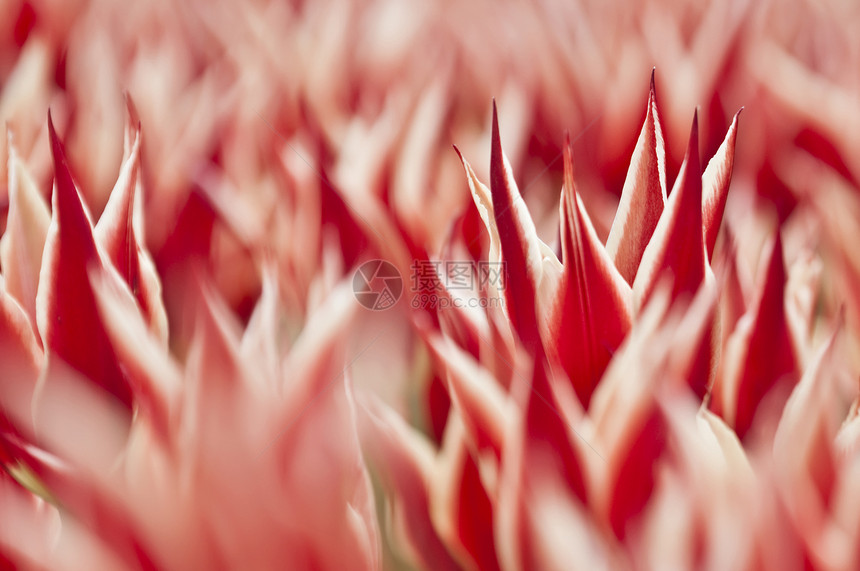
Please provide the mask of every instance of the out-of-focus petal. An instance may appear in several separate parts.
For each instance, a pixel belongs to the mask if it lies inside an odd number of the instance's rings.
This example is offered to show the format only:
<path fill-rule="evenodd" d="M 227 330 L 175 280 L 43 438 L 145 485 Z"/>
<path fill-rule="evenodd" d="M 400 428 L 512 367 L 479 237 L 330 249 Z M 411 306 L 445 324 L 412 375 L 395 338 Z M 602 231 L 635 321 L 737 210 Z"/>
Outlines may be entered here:
<path fill-rule="evenodd" d="M 498 457 L 504 444 L 504 434 L 514 412 L 508 399 L 496 381 L 477 363 L 451 342 L 437 338 L 431 338 L 429 342 L 431 348 L 439 358 L 443 360 L 448 372 L 448 386 L 452 400 L 459 410 L 468 436 L 479 451 L 488 448 Z"/>
<path fill-rule="evenodd" d="M 131 408 L 132 398 L 131 391 L 120 369 L 116 357 L 98 317 L 88 273 L 92 267 L 100 267 L 102 263 L 93 235 L 93 229 L 71 176 L 62 145 L 55 131 L 49 114 L 49 127 L 55 171 L 55 188 L 53 196 L 53 212 L 46 243 L 37 296 L 37 323 L 46 350 L 61 358 L 127 406 Z"/>
<path fill-rule="evenodd" d="M 774 437 L 773 450 L 779 481 L 784 485 L 787 507 L 812 551 L 823 548 L 821 532 L 826 523 L 827 513 L 837 482 L 839 467 L 834 442 L 837 433 L 840 411 L 836 391 L 840 374 L 844 372 L 837 345 L 842 328 L 841 322 L 838 327 L 817 353 L 787 401 Z"/>
<path fill-rule="evenodd" d="M 359 428 L 364 450 L 372 467 L 388 490 L 391 503 L 388 508 L 391 519 L 389 528 L 397 545 L 403 547 L 408 552 L 399 554 L 426 569 L 458 569 L 459 565 L 444 545 L 432 524 L 430 515 L 428 475 L 432 472 L 433 455 L 428 442 L 413 432 L 397 414 L 376 401 L 368 401 L 364 406 L 364 411 L 359 413 Z"/>
<path fill-rule="evenodd" d="M 0 469 L 0 509 L 5 517 L 0 527 L 0 568 L 5 569 L 36 568 L 47 568 L 48 562 L 60 531 L 60 523 L 59 514 L 55 508 L 23 487 L 4 470 Z"/>
<path fill-rule="evenodd" d="M 537 359 L 530 368 L 532 375 L 515 375 L 511 393 L 520 411 L 513 423 L 509 423 L 503 451 L 498 496 L 498 518 L 496 542 L 503 569 L 525 569 L 540 568 L 547 563 L 542 557 L 544 524 L 533 512 L 535 499 L 548 490 L 552 490 L 551 500 L 560 503 L 572 502 L 581 506 L 587 503 L 587 479 L 581 454 L 595 453 L 593 450 L 583 450 L 554 396 L 544 359 Z"/>
<path fill-rule="evenodd" d="M 464 428 L 456 415 L 450 415 L 442 445 L 435 468 L 430 489 L 431 515 L 435 528 L 449 549 L 456 554 L 462 566 L 477 569 L 500 569 L 494 542 L 494 525 L 495 497 L 489 493 L 482 477 L 478 463 L 472 454 L 465 438 Z"/>
<path fill-rule="evenodd" d="M 784 289 L 786 280 L 781 238 L 777 232 L 763 271 L 761 288 L 753 305 L 738 325 L 726 348 L 720 382 L 720 392 L 714 395 L 711 409 L 718 410 L 743 441 L 752 426 L 759 408 L 767 396 L 768 410 L 764 412 L 769 416 L 779 415 L 791 389 L 797 381 L 797 364 L 793 340 L 786 319 L 784 303 Z M 763 418 L 761 422 L 776 420 Z"/>
<path fill-rule="evenodd" d="M 3 378 L 0 382 L 0 426 L 4 424 L 3 417 L 7 417 L 17 432 L 23 432 L 29 436 L 33 434 L 30 404 L 43 361 L 43 355 L 33 330 L 30 326 L 28 317 L 20 305 L 0 286 L 0 361 L 3 367 Z"/>
<path fill-rule="evenodd" d="M 640 519 L 655 486 L 657 463 L 665 452 L 667 435 L 666 422 L 656 400 L 668 351 L 668 332 L 661 328 L 669 302 L 669 289 L 662 286 L 655 295 L 653 303 L 649 304 L 609 367 L 593 398 L 590 414 L 594 420 L 593 446 L 600 451 L 602 462 L 592 461 L 592 478 L 595 488 L 593 495 L 596 514 L 618 539 L 623 540 Z"/>
<path fill-rule="evenodd" d="M 138 415 L 144 414 L 152 423 L 155 431 L 166 443 L 175 437 L 178 426 L 176 417 L 182 384 L 180 372 L 164 349 L 163 343 L 148 326 L 146 319 L 130 292 L 122 286 L 121 278 L 104 271 L 91 272 L 92 285 L 100 317 L 112 346 L 123 365 L 123 370 L 129 381 L 136 405 L 144 410 L 138 409 Z"/>
<path fill-rule="evenodd" d="M 156 335 L 166 342 L 167 336 L 167 318 L 161 298 L 161 285 L 151 258 L 143 248 L 137 233 L 143 225 L 142 216 L 137 211 L 141 205 L 138 198 L 140 183 L 140 128 L 138 123 L 127 157 L 123 160 L 118 178 L 103 212 L 94 229 L 95 240 L 128 285 Z"/>
<path fill-rule="evenodd" d="M 9 210 L 6 229 L 0 242 L 0 262 L 2 266 L 6 289 L 26 310 L 34 331 L 36 331 L 36 298 L 43 253 L 51 218 L 50 212 L 26 166 L 17 153 L 10 130 L 8 134 L 8 168 Z"/>

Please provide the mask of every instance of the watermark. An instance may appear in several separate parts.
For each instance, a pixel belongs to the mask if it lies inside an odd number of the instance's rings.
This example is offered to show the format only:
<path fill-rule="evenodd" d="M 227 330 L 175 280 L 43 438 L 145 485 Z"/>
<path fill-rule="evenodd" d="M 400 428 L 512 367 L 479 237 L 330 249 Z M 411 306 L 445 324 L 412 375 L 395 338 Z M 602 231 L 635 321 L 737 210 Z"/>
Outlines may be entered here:
<path fill-rule="evenodd" d="M 491 286 L 500 291 L 505 290 L 505 266 L 503 262 L 465 261 L 434 261 L 424 260 L 415 262 L 411 265 L 412 277 L 412 293 L 435 292 L 444 289 L 449 291 L 464 290 L 484 290 Z"/>
<path fill-rule="evenodd" d="M 434 294 L 422 293 L 413 295 L 410 305 L 415 309 L 435 309 L 462 308 L 481 308 L 481 309 L 502 307 L 504 304 L 504 299 L 497 297 L 466 297 L 442 296 Z"/>
<path fill-rule="evenodd" d="M 393 307 L 400 298 L 403 292 L 403 280 L 397 268 L 392 264 L 383 260 L 371 260 L 363 264 L 356 270 L 353 280 L 353 291 L 358 302 L 363 306 L 372 310 L 384 310 Z"/>
<path fill-rule="evenodd" d="M 504 291 L 507 282 L 504 262 L 462 261 L 437 261 L 423 260 L 413 262 L 410 268 L 409 290 L 411 294 L 410 305 L 413 309 L 479 308 L 502 307 L 503 298 L 486 294 Z M 384 260 L 371 260 L 363 264 L 357 269 L 353 278 L 353 288 L 356 299 L 362 306 L 375 311 L 385 310 L 394 306 L 403 294 L 404 281 L 400 273 L 394 265 Z"/>

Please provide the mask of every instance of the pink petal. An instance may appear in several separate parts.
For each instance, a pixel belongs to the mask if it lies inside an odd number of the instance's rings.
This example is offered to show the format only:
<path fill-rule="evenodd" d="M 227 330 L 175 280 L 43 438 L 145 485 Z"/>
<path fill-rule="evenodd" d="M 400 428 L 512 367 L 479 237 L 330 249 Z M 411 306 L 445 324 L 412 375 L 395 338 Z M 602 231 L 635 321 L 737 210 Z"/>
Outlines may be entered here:
<path fill-rule="evenodd" d="M 561 365 L 570 380 L 581 403 L 587 409 L 593 392 L 613 354 L 623 340 L 630 328 L 630 308 L 631 290 L 610 259 L 599 240 L 575 188 L 570 144 L 568 139 L 564 157 L 565 178 L 560 206 L 562 261 L 565 268 L 550 319 L 550 335 L 551 343 L 547 343 L 548 351 Z"/>
<path fill-rule="evenodd" d="M 645 120 L 636 144 L 622 192 L 617 212 L 606 243 L 607 252 L 626 281 L 632 285 L 638 271 L 641 259 L 661 216 L 666 202 L 667 190 L 665 168 L 665 148 L 657 106 L 654 84 L 654 74 L 652 70 L 650 91 Z"/>
<path fill-rule="evenodd" d="M 414 433 L 397 414 L 375 401 L 369 401 L 359 415 L 359 429 L 362 441 L 362 447 L 371 465 L 378 474 L 391 499 L 394 518 L 392 529 L 398 542 L 403 542 L 410 547 L 422 569 L 459 569 L 459 566 L 440 538 L 431 522 L 428 489 L 430 485 L 428 478 L 431 470 L 432 453 L 427 442 Z"/>
<path fill-rule="evenodd" d="M 612 362 L 594 395 L 589 413 L 594 422 L 593 444 L 602 457 L 592 463 L 595 470 L 593 495 L 595 512 L 618 539 L 624 540 L 637 525 L 649 501 L 656 482 L 659 464 L 667 448 L 667 421 L 656 400 L 670 374 L 665 365 L 671 362 L 671 338 L 678 328 L 666 311 L 670 306 L 670 289 L 663 284 L 656 291 L 652 302 L 645 307 L 624 344 Z"/>
<path fill-rule="evenodd" d="M 49 130 L 55 169 L 55 189 L 53 197 L 53 217 L 47 238 L 37 298 L 37 322 L 46 349 L 61 358 L 130 408 L 132 403 L 132 394 L 127 382 L 120 370 L 116 357 L 98 316 L 88 274 L 91 267 L 100 267 L 102 263 L 94 240 L 92 228 L 70 173 L 62 145 L 55 131 L 49 114 Z"/>
<path fill-rule="evenodd" d="M 142 215 L 138 212 L 141 206 L 137 191 L 140 186 L 140 124 L 135 127 L 134 136 L 128 150 L 128 155 L 123 161 L 117 181 L 109 197 L 108 202 L 94 230 L 95 240 L 131 290 L 145 316 L 158 336 L 166 341 L 167 335 L 167 319 L 161 299 L 161 285 L 152 260 L 140 244 L 137 229 L 143 226 Z M 130 136 L 127 129 L 126 137 Z"/>
<path fill-rule="evenodd" d="M 784 290 L 786 278 L 780 234 L 778 230 L 765 269 L 763 282 L 757 298 L 748 314 L 752 321 L 742 321 L 742 329 L 734 333 L 738 355 L 730 355 L 728 347 L 725 359 L 732 362 L 732 368 L 726 371 L 722 389 L 723 413 L 742 441 L 752 427 L 760 404 L 768 397 L 770 407 L 767 414 L 778 415 L 788 396 L 788 392 L 797 381 L 797 363 L 792 339 L 786 318 L 784 303 Z M 762 423 L 769 419 L 761 418 Z"/>
<path fill-rule="evenodd" d="M 540 521 L 535 521 L 531 514 L 532 501 L 546 489 L 554 490 L 556 501 L 582 506 L 587 502 L 585 475 L 577 446 L 572 442 L 570 429 L 551 390 L 545 362 L 541 359 L 534 362 L 530 381 L 521 375 L 516 376 L 512 388 L 514 398 L 521 410 L 519 418 L 509 425 L 502 456 L 502 462 L 498 496 L 499 523 L 497 541 L 505 568 L 518 569 L 537 568 L 541 563 L 541 536 L 544 532 Z"/>
<path fill-rule="evenodd" d="M 134 395 L 137 406 L 138 419 L 146 418 L 151 422 L 156 433 L 166 443 L 170 441 L 177 427 L 176 415 L 182 386 L 181 374 L 165 350 L 164 342 L 150 330 L 133 296 L 122 284 L 118 276 L 99 271 L 91 274 L 92 285 L 100 318 L 110 341 L 123 365 L 123 369 Z"/>
<path fill-rule="evenodd" d="M 786 504 L 807 542 L 814 542 L 829 517 L 829 509 L 839 475 L 838 459 L 834 443 L 839 427 L 839 419 L 842 407 L 838 400 L 839 381 L 848 381 L 837 345 L 843 326 L 841 319 L 837 328 L 814 357 L 787 401 L 774 438 L 774 458 L 781 480 L 786 486 Z"/>
<path fill-rule="evenodd" d="M 724 140 L 716 153 L 710 161 L 702 176 L 702 200 L 705 243 L 707 249 L 708 259 L 711 259 L 719 232 L 726 203 L 733 167 L 738 121 L 742 108 L 735 115 Z"/>
<path fill-rule="evenodd" d="M 377 568 L 379 563 L 379 539 L 373 507 L 373 494 L 356 436 L 355 413 L 349 380 L 344 377 L 341 352 L 356 305 L 351 291 L 340 288 L 310 320 L 283 365 L 284 377 L 255 383 L 250 376 L 265 373 L 265 368 L 239 359 L 239 329 L 230 311 L 206 282 L 196 284 L 200 302 L 196 308 L 195 333 L 188 353 L 178 460 L 184 463 L 182 473 L 193 482 L 195 505 L 186 507 L 209 528 L 213 544 L 231 568 L 243 563 L 256 568 L 273 568 L 287 559 L 307 568 Z M 246 486 L 249 473 L 256 473 L 255 486 Z"/>
<path fill-rule="evenodd" d="M 51 218 L 50 210 L 39 192 L 23 161 L 18 157 L 10 131 L 8 143 L 8 172 L 9 208 L 6 229 L 0 242 L 0 262 L 2 266 L 6 289 L 27 311 L 34 333 L 37 329 L 36 320 L 36 298 L 43 253 Z"/>
<path fill-rule="evenodd" d="M 23 487 L 5 470 L 0 470 L 0 513 L 12 523 L 0 526 L 0 568 L 5 570 L 47 568 L 53 542 L 60 529 L 59 513 L 55 508 Z"/>
<path fill-rule="evenodd" d="M 0 286 L 0 362 L 3 368 L 3 379 L 0 383 L 0 431 L 16 434 L 22 433 L 31 438 L 33 434 L 31 402 L 43 360 L 43 355 L 27 315 L 19 304 Z"/>
<path fill-rule="evenodd" d="M 265 439 L 271 443 L 271 450 L 258 452 L 253 461 L 261 462 L 269 455 L 276 468 L 265 468 L 279 477 L 271 483 L 281 489 L 282 499 L 280 505 L 294 505 L 303 520 L 296 538 L 297 546 L 307 553 L 309 564 L 324 568 L 345 568 L 375 569 L 380 565 L 379 534 L 374 506 L 374 496 L 358 438 L 358 412 L 348 371 L 349 364 L 361 355 L 348 359 L 344 352 L 357 306 L 351 288 L 341 288 L 332 292 L 320 309 L 312 315 L 283 364 L 285 375 L 281 380 L 282 394 L 276 401 L 276 409 L 269 427 L 274 431 Z M 244 409 L 238 416 L 236 426 L 240 426 L 260 404 L 251 400 L 252 409 Z M 255 511 L 247 511 L 247 529 L 250 534 L 255 533 Z M 246 471 L 238 465 L 233 483 L 241 480 Z M 259 497 L 252 489 L 244 492 L 247 498 Z M 222 533 L 232 534 L 228 521 Z M 276 502 L 271 509 L 280 516 Z M 208 385 L 205 390 L 210 397 L 213 391 Z M 339 550 L 330 550 L 332 544 L 339 545 Z M 269 401 L 271 394 L 264 393 L 263 398 Z M 239 541 L 236 548 L 244 549 Z"/>
<path fill-rule="evenodd" d="M 506 395 L 500 385 L 476 361 L 445 338 L 430 337 L 428 345 L 438 359 L 442 360 L 447 370 L 448 389 L 455 407 L 459 411 L 471 444 L 480 451 L 489 449 L 499 459 L 503 445 L 505 428 L 510 420 L 511 411 Z"/>
<path fill-rule="evenodd" d="M 470 451 L 471 447 L 467 445 L 461 425 L 450 422 L 439 454 L 436 475 L 430 489 L 433 522 L 440 536 L 451 551 L 457 555 L 462 565 L 482 569 L 499 569 L 499 564 L 494 543 L 494 498 L 489 494 L 483 483 L 476 459 Z"/>
<path fill-rule="evenodd" d="M 661 216 L 650 242 L 646 248 L 633 287 L 635 308 L 641 308 L 648 302 L 659 280 L 668 275 L 672 276 L 671 299 L 676 299 L 682 295 L 694 295 L 704 281 L 707 262 L 705 255 L 702 228 L 702 181 L 700 175 L 698 144 L 698 125 L 697 113 L 694 117 L 686 156 L 665 209 Z"/>
<path fill-rule="evenodd" d="M 36 473 L 39 479 L 69 514 L 63 525 L 72 526 L 72 518 L 83 525 L 98 541 L 96 554 L 86 554 L 94 557 L 97 562 L 114 559 L 113 564 L 118 560 L 129 568 L 148 570 L 155 570 L 160 568 L 153 558 L 149 549 L 141 540 L 140 527 L 120 501 L 95 481 L 77 469 L 32 454 L 26 461 L 26 465 Z M 78 542 L 65 547 L 80 558 L 87 550 Z"/>
<path fill-rule="evenodd" d="M 738 322 L 747 310 L 746 290 L 746 281 L 740 273 L 737 261 L 737 246 L 733 235 L 728 225 L 725 230 L 725 245 L 722 256 L 718 256 L 712 262 L 715 273 L 721 285 L 720 304 L 720 311 L 722 338 L 723 347 L 728 337 L 735 328 Z"/>

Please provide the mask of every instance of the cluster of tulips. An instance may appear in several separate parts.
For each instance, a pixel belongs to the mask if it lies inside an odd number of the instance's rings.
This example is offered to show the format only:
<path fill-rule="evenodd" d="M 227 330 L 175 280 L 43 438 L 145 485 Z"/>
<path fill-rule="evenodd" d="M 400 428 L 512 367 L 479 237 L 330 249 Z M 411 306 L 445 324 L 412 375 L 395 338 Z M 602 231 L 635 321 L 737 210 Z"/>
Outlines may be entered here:
<path fill-rule="evenodd" d="M 854 37 L 860 11 L 847 3 L 792 0 L 790 10 L 773 3 L 650 1 L 632 6 L 600 2 L 443 2 L 386 0 L 157 2 L 8 0 L 0 30 L 0 221 L 0 569 L 857 569 L 860 565 L 860 174 L 860 45 Z"/>

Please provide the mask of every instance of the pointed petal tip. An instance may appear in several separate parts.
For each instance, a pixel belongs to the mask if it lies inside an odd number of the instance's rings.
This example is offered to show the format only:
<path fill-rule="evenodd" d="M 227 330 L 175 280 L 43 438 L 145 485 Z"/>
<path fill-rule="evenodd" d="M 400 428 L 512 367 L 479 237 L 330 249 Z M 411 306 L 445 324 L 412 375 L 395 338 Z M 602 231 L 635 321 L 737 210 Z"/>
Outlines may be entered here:
<path fill-rule="evenodd" d="M 694 112 L 687 152 L 687 160 L 690 161 L 695 160 L 696 167 L 698 171 L 700 161 L 699 150 L 699 127 L 698 122 L 699 110 L 697 106 Z M 696 175 L 700 176 L 702 172 L 695 172 Z"/>
<path fill-rule="evenodd" d="M 49 107 L 47 115 L 48 126 L 49 136 L 53 148 L 54 143 L 57 139 L 57 134 L 53 123 L 51 110 Z"/>
<path fill-rule="evenodd" d="M 56 131 L 52 118 L 51 110 L 49 108 L 48 113 L 48 122 L 49 138 L 51 146 L 53 160 L 55 164 L 55 170 L 60 164 L 65 162 L 65 153 L 62 142 Z"/>
<path fill-rule="evenodd" d="M 129 123 L 137 128 L 140 131 L 141 123 L 137 109 L 137 108 L 128 89 L 123 89 L 123 97 L 125 102 L 129 120 Z"/>
<path fill-rule="evenodd" d="M 495 98 L 493 98 L 492 103 L 492 132 L 493 148 L 500 144 L 499 124 L 498 117 L 498 113 L 497 106 Z"/>
<path fill-rule="evenodd" d="M 565 133 L 565 145 L 563 151 L 563 153 L 564 186 L 569 188 L 569 192 L 576 194 L 575 193 L 575 187 L 573 183 L 573 168 L 572 145 L 571 145 L 569 133 Z"/>

